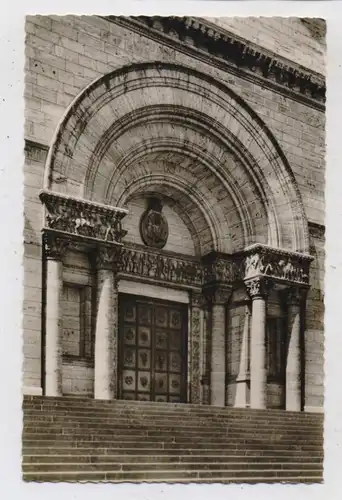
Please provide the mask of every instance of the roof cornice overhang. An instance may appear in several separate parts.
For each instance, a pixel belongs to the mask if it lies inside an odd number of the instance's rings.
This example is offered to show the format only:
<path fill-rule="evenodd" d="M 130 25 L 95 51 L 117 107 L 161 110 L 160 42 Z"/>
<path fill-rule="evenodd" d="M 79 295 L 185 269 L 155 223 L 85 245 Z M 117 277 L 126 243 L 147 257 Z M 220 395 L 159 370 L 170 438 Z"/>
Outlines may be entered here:
<path fill-rule="evenodd" d="M 326 85 L 324 76 L 267 50 L 232 33 L 203 18 L 183 17 L 165 17 L 155 16 L 151 17 L 141 16 L 136 17 L 106 16 L 105 19 L 148 37 L 222 70 L 258 84 L 285 96 L 321 111 L 325 111 L 325 103 Z"/>

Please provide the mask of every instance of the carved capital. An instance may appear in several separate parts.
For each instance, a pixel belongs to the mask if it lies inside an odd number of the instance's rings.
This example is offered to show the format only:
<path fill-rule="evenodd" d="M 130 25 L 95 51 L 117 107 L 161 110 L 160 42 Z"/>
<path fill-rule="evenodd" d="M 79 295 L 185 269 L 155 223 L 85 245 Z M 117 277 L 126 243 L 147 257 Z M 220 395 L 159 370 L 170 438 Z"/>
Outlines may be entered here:
<path fill-rule="evenodd" d="M 258 277 L 245 281 L 245 285 L 248 293 L 252 300 L 262 298 L 266 298 L 269 290 L 270 288 L 270 282 L 260 277 Z"/>
<path fill-rule="evenodd" d="M 226 305 L 229 300 L 232 291 L 232 287 L 225 286 L 221 285 L 216 285 L 218 286 L 209 287 L 204 289 L 204 293 L 208 301 L 213 305 Z"/>
<path fill-rule="evenodd" d="M 106 270 L 104 269 L 111 270 L 117 272 L 119 265 L 121 253 L 120 250 L 122 249 L 119 247 L 114 246 L 110 247 L 101 247 L 97 250 L 96 255 L 96 265 L 97 269 L 102 270 Z"/>
<path fill-rule="evenodd" d="M 240 278 L 241 274 L 241 259 L 226 255 L 225 257 L 215 255 L 215 253 L 207 255 L 204 259 L 203 265 L 204 273 L 204 283 L 208 285 L 218 282 L 222 284 L 229 285 Z"/>
<path fill-rule="evenodd" d="M 206 304 L 206 298 L 204 294 L 202 293 L 196 292 L 192 292 L 191 295 L 191 303 L 192 307 L 201 308 Z"/>
<path fill-rule="evenodd" d="M 46 258 L 50 260 L 55 260 L 62 261 L 69 246 L 70 242 L 67 240 L 52 233 L 44 233 L 43 237 L 43 241 L 44 251 Z"/>

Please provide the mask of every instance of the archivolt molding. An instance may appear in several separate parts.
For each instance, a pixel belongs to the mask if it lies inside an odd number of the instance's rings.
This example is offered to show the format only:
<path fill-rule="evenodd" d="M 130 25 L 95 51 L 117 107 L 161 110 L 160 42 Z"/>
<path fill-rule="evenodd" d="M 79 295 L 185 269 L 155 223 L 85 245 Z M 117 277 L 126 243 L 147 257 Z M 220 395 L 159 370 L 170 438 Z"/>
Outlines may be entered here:
<path fill-rule="evenodd" d="M 274 216 L 273 229 L 277 234 L 277 244 L 293 250 L 307 252 L 309 248 L 307 226 L 298 188 L 290 168 L 277 143 L 260 119 L 243 101 L 224 85 L 208 76 L 178 65 L 157 63 L 146 63 L 123 68 L 101 78 L 86 88 L 69 109 L 59 127 L 49 153 L 46 168 L 46 187 L 59 190 L 60 186 L 54 181 L 58 178 L 68 178 L 72 184 L 82 190 L 85 185 L 88 165 L 96 148 L 101 148 L 102 139 L 115 121 L 124 120 L 125 115 L 137 105 L 131 104 L 139 97 L 141 108 L 169 100 L 166 104 L 175 104 L 186 101 L 189 110 L 200 111 L 210 119 L 214 120 L 212 129 L 216 132 L 220 129 L 219 122 L 226 138 L 230 134 L 229 144 L 242 145 L 242 152 L 252 161 L 251 178 L 255 180 L 251 187 L 266 185 L 265 199 L 274 204 L 273 211 L 268 207 L 268 216 L 271 212 Z M 243 220 L 247 218 L 244 211 Z"/>

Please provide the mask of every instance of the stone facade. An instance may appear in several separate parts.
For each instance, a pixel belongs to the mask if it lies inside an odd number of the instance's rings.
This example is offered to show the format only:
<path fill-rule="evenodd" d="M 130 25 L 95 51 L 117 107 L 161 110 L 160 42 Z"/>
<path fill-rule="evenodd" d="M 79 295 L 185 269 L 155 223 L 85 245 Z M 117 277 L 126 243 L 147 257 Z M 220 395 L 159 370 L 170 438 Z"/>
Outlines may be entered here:
<path fill-rule="evenodd" d="M 80 394 L 104 398 L 117 397 L 120 357 L 118 309 L 122 292 L 188 304 L 187 401 L 224 405 L 316 410 L 323 407 L 324 219 L 325 122 L 324 105 L 324 36 L 320 22 L 310 25 L 304 20 L 219 20 L 30 16 L 26 23 L 26 120 L 25 201 L 24 392 L 34 394 Z M 141 228 L 144 213 L 151 223 L 144 226 L 150 240 Z M 162 206 L 149 205 L 155 198 Z"/>

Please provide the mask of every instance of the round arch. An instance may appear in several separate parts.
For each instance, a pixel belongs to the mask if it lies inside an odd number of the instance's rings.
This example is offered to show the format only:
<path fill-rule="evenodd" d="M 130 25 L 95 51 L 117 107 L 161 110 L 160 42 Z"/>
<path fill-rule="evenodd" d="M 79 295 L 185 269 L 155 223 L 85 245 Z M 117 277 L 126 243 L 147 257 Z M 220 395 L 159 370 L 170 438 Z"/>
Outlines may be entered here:
<path fill-rule="evenodd" d="M 196 228 L 195 219 L 201 214 L 211 232 L 213 250 L 231 253 L 253 243 L 264 243 L 294 251 L 308 253 L 309 247 L 307 223 L 299 191 L 292 171 L 276 140 L 257 114 L 238 96 L 223 83 L 197 71 L 180 65 L 154 62 L 127 66 L 103 76 L 83 90 L 67 110 L 57 129 L 47 157 L 44 188 L 110 204 L 124 204 L 128 197 L 118 195 L 121 191 L 133 196 L 134 186 L 146 185 L 153 178 L 154 190 L 158 191 L 157 178 L 162 191 L 169 184 L 170 168 L 176 185 L 189 185 L 188 194 L 181 190 L 173 190 L 174 194 L 182 192 L 181 198 L 199 207 L 193 218 L 186 216 L 192 227 Z"/>

